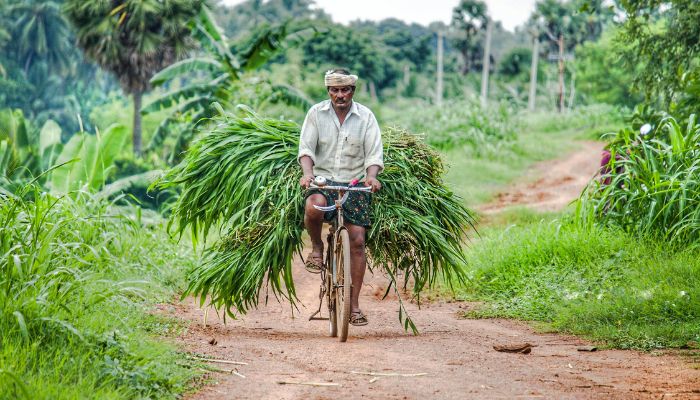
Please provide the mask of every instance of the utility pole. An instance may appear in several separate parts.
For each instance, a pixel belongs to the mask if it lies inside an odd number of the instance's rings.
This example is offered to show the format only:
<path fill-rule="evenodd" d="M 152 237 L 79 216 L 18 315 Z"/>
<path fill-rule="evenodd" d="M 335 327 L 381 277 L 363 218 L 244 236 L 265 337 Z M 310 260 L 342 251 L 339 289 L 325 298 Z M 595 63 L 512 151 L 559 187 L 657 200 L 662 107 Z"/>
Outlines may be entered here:
<path fill-rule="evenodd" d="M 536 98 L 537 76 L 538 67 L 539 47 L 539 38 L 534 34 L 533 41 L 533 45 L 531 62 L 530 81 L 529 91 L 528 106 L 528 111 L 535 111 L 536 105 Z"/>
<path fill-rule="evenodd" d="M 481 103 L 482 107 L 486 107 L 487 103 L 489 78 L 490 60 L 491 37 L 492 35 L 492 22 L 489 17 L 487 25 L 486 36 L 484 50 L 484 55 L 482 65 L 482 71 L 481 94 Z"/>
<path fill-rule="evenodd" d="M 443 93 L 443 32 L 438 30 L 437 43 L 437 80 L 435 97 L 435 101 L 437 105 L 441 105 L 442 101 Z"/>
<path fill-rule="evenodd" d="M 560 34 L 558 39 L 559 53 L 558 61 L 559 73 L 559 89 L 558 102 L 557 106 L 560 113 L 563 111 L 564 107 L 564 45 L 564 39 L 563 34 Z"/>

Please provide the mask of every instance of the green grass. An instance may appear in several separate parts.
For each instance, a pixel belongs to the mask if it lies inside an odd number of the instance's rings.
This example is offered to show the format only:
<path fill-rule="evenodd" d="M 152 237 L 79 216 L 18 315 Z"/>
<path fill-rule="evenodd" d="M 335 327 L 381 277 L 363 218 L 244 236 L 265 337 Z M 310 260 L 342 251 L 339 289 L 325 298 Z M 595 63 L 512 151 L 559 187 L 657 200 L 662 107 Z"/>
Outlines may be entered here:
<path fill-rule="evenodd" d="M 643 349 L 684 346 L 690 341 L 700 341 L 700 252 L 674 248 L 663 243 L 638 239 L 619 230 L 597 227 L 583 229 L 566 217 L 559 220 L 546 217 L 537 222 L 533 215 L 526 214 L 507 227 L 493 226 L 482 230 L 482 237 L 468 252 L 471 282 L 457 290 L 460 299 L 485 301 L 485 306 L 468 316 L 475 317 L 505 317 L 544 322 L 555 330 L 586 336 L 614 347 Z"/>
<path fill-rule="evenodd" d="M 677 121 L 670 117 L 653 122 L 656 128 L 641 138 L 637 126 L 620 130 L 609 147 L 613 156 L 609 165 L 609 185 L 603 186 L 599 180 L 592 181 L 582 196 L 577 216 L 583 224 L 598 223 L 617 225 L 643 236 L 650 236 L 696 248 L 700 243 L 700 153 L 700 126 L 693 115 L 686 121 Z"/>
<path fill-rule="evenodd" d="M 175 290 L 183 286 L 182 277 L 194 258 L 191 250 L 172 241 L 161 224 L 145 225 L 134 211 L 116 207 L 83 194 L 57 199 L 38 191 L 29 190 L 24 199 L 4 198 L 0 200 L 0 338 L 0 399 L 151 398 L 172 398 L 185 391 L 194 375 L 193 370 L 173 347 L 158 340 L 161 336 L 171 334 L 177 325 L 165 318 L 151 314 L 151 303 L 170 300 Z"/>

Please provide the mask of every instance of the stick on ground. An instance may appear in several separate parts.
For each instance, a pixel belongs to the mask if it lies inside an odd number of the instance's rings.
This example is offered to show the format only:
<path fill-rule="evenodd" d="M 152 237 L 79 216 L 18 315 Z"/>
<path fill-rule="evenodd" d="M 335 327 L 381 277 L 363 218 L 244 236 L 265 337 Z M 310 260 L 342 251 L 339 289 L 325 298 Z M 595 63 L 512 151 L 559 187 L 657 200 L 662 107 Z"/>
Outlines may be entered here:
<path fill-rule="evenodd" d="M 415 377 L 428 375 L 428 373 L 410 373 L 406 374 L 398 373 L 388 373 L 368 372 L 356 371 L 352 371 L 349 373 L 354 374 L 367 375 L 379 377 Z"/>
<path fill-rule="evenodd" d="M 200 357 L 191 356 L 190 359 L 201 361 L 205 361 L 210 362 L 227 364 L 240 365 L 248 365 L 248 363 L 244 362 L 226 360 L 218 359 L 211 359 Z"/>
<path fill-rule="evenodd" d="M 297 382 L 281 381 L 277 381 L 278 384 L 285 385 L 295 385 L 316 386 L 324 387 L 331 386 L 337 386 L 337 387 L 341 386 L 340 383 L 326 382 Z"/>

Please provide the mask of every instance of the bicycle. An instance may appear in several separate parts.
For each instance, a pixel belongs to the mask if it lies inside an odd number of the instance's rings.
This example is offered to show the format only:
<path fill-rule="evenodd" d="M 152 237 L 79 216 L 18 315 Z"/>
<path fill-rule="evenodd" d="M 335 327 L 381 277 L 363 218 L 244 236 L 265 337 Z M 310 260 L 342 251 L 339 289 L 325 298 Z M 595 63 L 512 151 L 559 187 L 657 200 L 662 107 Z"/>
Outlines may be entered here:
<path fill-rule="evenodd" d="M 325 212 L 337 210 L 336 218 L 331 224 L 327 238 L 326 256 L 321 271 L 321 282 L 319 294 L 319 308 L 308 320 L 329 320 L 329 332 L 331 337 L 338 337 L 341 342 L 345 342 L 347 338 L 351 311 L 351 296 L 352 288 L 349 234 L 344 225 L 342 205 L 346 202 L 350 191 L 372 192 L 370 187 L 325 186 L 325 180 L 321 177 L 316 177 L 310 187 L 321 191 L 338 191 L 338 197 L 334 204 L 323 207 L 314 205 L 317 210 Z M 329 313 L 329 318 L 315 317 L 321 313 L 324 297 L 326 300 Z"/>

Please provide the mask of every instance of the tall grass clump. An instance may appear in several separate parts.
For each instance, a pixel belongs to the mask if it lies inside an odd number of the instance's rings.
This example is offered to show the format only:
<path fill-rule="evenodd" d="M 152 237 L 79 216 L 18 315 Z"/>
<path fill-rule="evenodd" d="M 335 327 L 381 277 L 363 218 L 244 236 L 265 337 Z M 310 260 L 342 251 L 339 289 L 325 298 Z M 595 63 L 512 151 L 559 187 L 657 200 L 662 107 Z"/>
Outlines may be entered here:
<path fill-rule="evenodd" d="M 181 186 L 182 193 L 172 212 L 180 232 L 190 229 L 194 238 L 204 237 L 211 228 L 219 229 L 222 239 L 207 248 L 202 265 L 190 274 L 187 294 L 193 294 L 234 316 L 258 305 L 260 289 L 267 281 L 274 295 L 292 301 L 296 299 L 291 269 L 293 253 L 301 251 L 303 226 L 303 193 L 298 183 L 302 172 L 296 161 L 300 128 L 296 123 L 260 118 L 247 108 L 241 117 L 222 112 L 201 134 L 181 163 L 168 173 L 160 183 L 161 187 Z M 472 216 L 459 199 L 442 183 L 443 167 L 440 157 L 417 137 L 401 130 L 390 129 L 383 132 L 385 170 L 380 176 L 385 188 L 373 197 L 373 222 L 367 241 L 373 267 L 387 273 L 395 286 L 401 275 L 404 288 L 411 282 L 414 295 L 418 296 L 424 287 L 432 285 L 438 277 L 461 280 L 464 260 L 461 247 L 464 232 L 472 226 Z"/>
<path fill-rule="evenodd" d="M 637 129 L 626 128 L 620 131 L 609 147 L 611 156 L 607 174 L 600 179 L 592 181 L 581 196 L 577 213 L 579 220 L 585 224 L 600 223 L 617 225 L 628 231 L 682 245 L 697 246 L 700 241 L 700 126 L 693 115 L 681 125 L 672 116 L 661 119 L 648 134 L 642 136 Z M 609 184 L 603 185 L 604 178 L 610 178 Z"/>
<path fill-rule="evenodd" d="M 597 226 L 585 228 L 569 219 L 526 223 L 506 229 L 492 229 L 485 232 L 483 240 L 468 253 L 471 280 L 460 291 L 462 298 L 486 300 L 486 305 L 470 315 L 484 317 L 506 317 L 547 322 L 551 328 L 600 340 L 613 347 L 646 349 L 664 347 L 681 347 L 692 341 L 700 341 L 700 253 L 696 250 L 678 250 L 662 242 L 651 240 L 640 240 L 616 228 Z"/>
<path fill-rule="evenodd" d="M 469 144 L 478 153 L 484 153 L 493 152 L 504 146 L 511 144 L 517 137 L 519 124 L 514 116 L 517 112 L 505 103 L 498 104 L 484 109 L 477 100 L 446 100 L 441 106 L 425 104 L 401 105 L 395 109 L 384 109 L 382 115 L 386 123 L 403 127 L 409 131 L 424 134 L 428 144 L 440 149 L 449 149 Z"/>
<path fill-rule="evenodd" d="M 164 334 L 170 324 L 147 313 L 146 305 L 150 302 L 169 298 L 174 288 L 181 284 L 182 269 L 193 259 L 188 250 L 182 249 L 170 240 L 162 226 L 144 227 L 138 219 L 127 216 L 117 208 L 86 193 L 57 198 L 28 185 L 16 195 L 0 195 L 0 339 L 0 398 L 22 399 L 127 398 L 171 398 L 184 391 L 192 373 L 176 363 L 180 357 L 169 347 L 151 339 L 149 333 Z"/>

